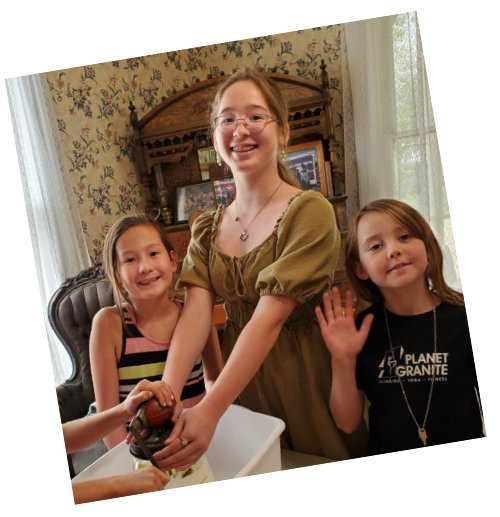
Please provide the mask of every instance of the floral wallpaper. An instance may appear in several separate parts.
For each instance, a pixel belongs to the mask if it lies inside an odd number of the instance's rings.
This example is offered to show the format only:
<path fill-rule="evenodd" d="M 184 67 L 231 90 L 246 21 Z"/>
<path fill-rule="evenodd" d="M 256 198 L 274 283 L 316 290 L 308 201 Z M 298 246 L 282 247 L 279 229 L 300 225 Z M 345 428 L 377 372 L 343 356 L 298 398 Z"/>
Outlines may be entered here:
<path fill-rule="evenodd" d="M 78 208 L 91 259 L 99 262 L 106 233 L 112 224 L 123 215 L 141 211 L 145 202 L 143 191 L 136 172 L 132 150 L 132 131 L 129 119 L 129 102 L 134 103 L 139 119 L 165 98 L 195 82 L 223 72 L 228 75 L 235 70 L 258 65 L 266 71 L 284 72 L 315 80 L 319 78 L 321 59 L 326 62 L 335 113 L 336 138 L 343 149 L 342 78 L 340 24 L 289 33 L 249 39 L 50 72 L 45 75 L 54 105 L 59 133 L 67 163 L 67 171 Z M 343 171 L 343 152 L 339 157 L 340 170 Z"/>

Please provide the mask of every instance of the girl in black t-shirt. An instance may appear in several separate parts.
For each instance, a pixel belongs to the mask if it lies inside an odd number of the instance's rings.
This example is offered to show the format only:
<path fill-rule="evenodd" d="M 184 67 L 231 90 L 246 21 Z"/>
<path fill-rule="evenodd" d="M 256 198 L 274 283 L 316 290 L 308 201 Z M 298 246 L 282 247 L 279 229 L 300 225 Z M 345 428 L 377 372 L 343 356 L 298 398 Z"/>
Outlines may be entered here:
<path fill-rule="evenodd" d="M 348 290 L 344 308 L 341 302 L 338 288 L 332 288 L 333 307 L 329 294 L 325 293 L 323 298 L 324 314 L 318 306 L 316 311 L 323 338 L 331 354 L 332 372 L 330 407 L 338 427 L 349 433 L 357 428 L 363 416 L 365 397 L 370 401 L 368 453 L 374 454 L 485 436 L 473 357 L 464 304 L 463 295 L 446 285 L 442 272 L 443 258 L 439 245 L 428 224 L 416 210 L 402 202 L 385 199 L 372 202 L 363 208 L 353 220 L 346 241 L 346 270 L 350 281 L 358 295 L 372 305 L 354 320 L 353 295 Z"/>

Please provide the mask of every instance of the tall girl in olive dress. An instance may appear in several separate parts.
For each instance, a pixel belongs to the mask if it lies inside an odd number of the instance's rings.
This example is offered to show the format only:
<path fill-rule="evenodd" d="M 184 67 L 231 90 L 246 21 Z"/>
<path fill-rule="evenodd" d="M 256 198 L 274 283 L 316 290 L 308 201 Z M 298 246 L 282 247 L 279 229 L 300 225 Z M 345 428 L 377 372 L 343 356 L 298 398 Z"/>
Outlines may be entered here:
<path fill-rule="evenodd" d="M 192 229 L 192 237 L 180 278 L 181 284 L 187 286 L 185 307 L 174 333 L 163 380 L 170 384 L 177 397 L 208 336 L 216 295 L 225 300 L 227 322 L 222 342 L 223 370 L 203 400 L 181 416 L 165 448 L 154 456 L 163 468 L 184 468 L 196 461 L 208 447 L 219 419 L 232 402 L 280 418 L 286 423 L 281 446 L 301 452 L 340 460 L 363 454 L 366 432 L 364 428 L 348 437 L 337 429 L 328 406 L 331 371 L 329 353 L 323 345 L 314 310 L 323 292 L 331 286 L 339 252 L 340 238 L 332 206 L 320 193 L 299 189 L 283 163 L 289 132 L 287 107 L 277 84 L 257 72 L 240 72 L 232 75 L 219 89 L 214 99 L 211 122 L 215 149 L 232 171 L 236 186 L 236 197 L 225 205 L 198 217 Z"/>

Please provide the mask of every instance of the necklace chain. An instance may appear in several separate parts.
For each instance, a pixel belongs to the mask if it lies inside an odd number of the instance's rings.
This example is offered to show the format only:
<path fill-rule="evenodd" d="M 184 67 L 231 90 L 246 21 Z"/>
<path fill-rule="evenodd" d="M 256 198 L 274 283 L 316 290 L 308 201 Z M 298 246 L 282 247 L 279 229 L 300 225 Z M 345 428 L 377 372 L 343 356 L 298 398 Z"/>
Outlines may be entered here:
<path fill-rule="evenodd" d="M 242 231 L 239 237 L 241 241 L 246 241 L 249 235 L 248 233 L 248 229 L 257 217 L 262 211 L 266 207 L 277 192 L 282 184 L 281 178 L 279 183 L 273 191 L 267 200 L 254 216 L 249 223 L 245 226 L 238 215 L 238 211 L 237 196 L 235 198 L 235 208 L 236 214 L 235 221 L 239 222 L 242 228 Z"/>
<path fill-rule="evenodd" d="M 397 374 L 398 379 L 407 407 L 412 418 L 417 427 L 419 437 L 425 447 L 427 444 L 427 434 L 425 426 L 426 426 L 428 416 L 432 397 L 435 378 L 435 370 L 434 367 L 432 376 L 431 385 L 429 392 L 426 409 L 423 421 L 421 427 L 417 420 L 409 402 L 403 382 L 399 374 Z M 387 311 L 384 304 L 384 315 L 388 338 L 393 361 L 396 362 L 396 360 L 389 327 L 387 315 Z M 433 326 L 434 342 L 433 347 L 434 355 L 437 351 L 437 332 L 436 313 L 436 309 L 433 307 Z"/>

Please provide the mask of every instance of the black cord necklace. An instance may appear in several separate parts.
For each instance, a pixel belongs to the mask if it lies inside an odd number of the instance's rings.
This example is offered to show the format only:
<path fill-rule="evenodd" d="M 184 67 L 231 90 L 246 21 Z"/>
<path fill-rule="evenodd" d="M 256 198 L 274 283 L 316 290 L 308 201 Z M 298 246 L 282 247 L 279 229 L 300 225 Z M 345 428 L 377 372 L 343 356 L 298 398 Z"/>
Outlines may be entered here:
<path fill-rule="evenodd" d="M 411 416 L 416 425 L 418 431 L 418 435 L 424 446 L 427 446 L 427 442 L 428 436 L 427 437 L 426 425 L 431 401 L 432 397 L 435 378 L 435 368 L 433 368 L 432 379 L 428 397 L 426 409 L 422 425 L 419 424 L 409 402 L 404 385 L 398 372 L 397 375 L 402 392 L 404 398 L 408 409 Z M 384 311 L 385 323 L 391 352 L 394 362 L 396 362 L 395 354 L 391 338 L 387 315 L 387 311 L 384 304 Z M 433 321 L 434 343 L 433 350 L 435 355 L 437 351 L 437 332 L 436 313 L 436 309 L 433 307 Z"/>

